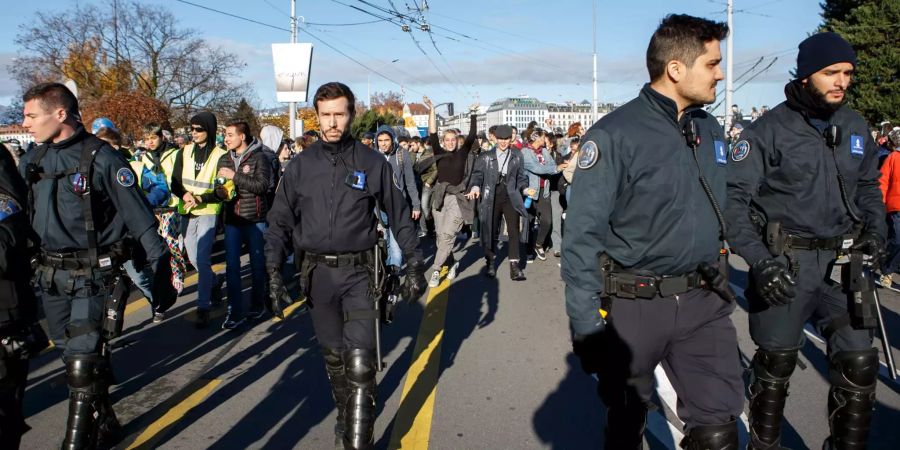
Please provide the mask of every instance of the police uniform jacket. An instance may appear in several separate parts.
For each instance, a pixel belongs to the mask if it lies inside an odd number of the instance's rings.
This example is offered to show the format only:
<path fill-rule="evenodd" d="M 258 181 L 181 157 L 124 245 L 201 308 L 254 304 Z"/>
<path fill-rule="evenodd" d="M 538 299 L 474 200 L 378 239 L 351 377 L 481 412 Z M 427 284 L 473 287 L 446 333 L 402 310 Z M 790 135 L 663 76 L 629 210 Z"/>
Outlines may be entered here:
<path fill-rule="evenodd" d="M 17 171 L 13 156 L 0 144 L 0 338 L 17 332 L 21 327 L 31 323 L 36 319 L 37 301 L 30 283 L 31 278 L 29 249 L 34 233 L 28 221 L 26 210 L 27 193 L 25 183 Z"/>
<path fill-rule="evenodd" d="M 407 261 L 420 257 L 417 252 L 418 240 L 411 217 L 411 212 L 402 192 L 394 186 L 391 166 L 383 155 L 345 135 L 339 143 L 329 143 L 319 140 L 293 158 L 286 170 L 277 189 L 275 200 L 267 217 L 269 227 L 266 233 L 267 268 L 280 268 L 292 248 L 315 254 L 335 254 L 360 252 L 373 249 L 377 241 L 375 206 L 388 213 L 389 223 Z M 359 173 L 365 173 L 365 184 L 359 189 L 350 186 Z"/>
<path fill-rule="evenodd" d="M 627 270 L 662 275 L 680 275 L 696 270 L 699 264 L 716 262 L 722 244 L 719 227 L 714 210 L 699 181 L 698 166 L 682 132 L 684 125 L 692 119 L 696 125 L 701 139 L 697 152 L 700 168 L 720 206 L 725 200 L 727 153 L 720 125 L 714 118 L 699 108 L 687 110 L 679 120 L 675 102 L 645 85 L 638 97 L 609 114 L 592 126 L 583 138 L 567 211 L 562 256 L 562 276 L 566 284 L 567 310 L 575 333 L 590 334 L 597 331 L 600 307 L 598 293 L 604 289 L 597 258 L 604 252 Z"/>
<path fill-rule="evenodd" d="M 130 237 L 141 243 L 149 262 L 156 262 L 167 250 L 156 232 L 157 222 L 137 183 L 137 177 L 123 156 L 109 145 L 104 143 L 96 152 L 93 164 L 93 177 L 89 184 L 93 218 L 95 223 L 98 245 L 102 249 Z M 42 178 L 31 184 L 34 206 L 32 225 L 40 240 L 42 250 L 63 253 L 88 250 L 88 244 L 82 200 L 82 196 L 88 184 L 78 173 L 54 178 Z M 82 150 L 89 141 L 98 139 L 79 126 L 73 136 L 57 143 L 45 143 L 47 150 L 40 162 L 44 174 L 50 175 L 79 167 Z M 23 156 L 19 166 L 20 174 L 25 177 L 28 166 L 41 150 L 40 146 Z"/>
<path fill-rule="evenodd" d="M 838 179 L 838 168 L 843 179 L 848 198 L 860 218 L 864 229 L 885 237 L 885 209 L 879 185 L 878 150 L 870 137 L 865 119 L 845 105 L 832 115 L 829 121 L 840 128 L 841 137 L 834 150 L 827 145 L 822 133 L 802 110 L 790 107 L 787 102 L 780 104 L 745 128 L 730 154 L 726 216 L 728 225 L 728 241 L 731 247 L 751 265 L 770 256 L 763 239 L 764 221 L 780 221 L 786 232 L 809 238 L 832 238 L 850 233 L 854 225 L 842 199 Z"/>

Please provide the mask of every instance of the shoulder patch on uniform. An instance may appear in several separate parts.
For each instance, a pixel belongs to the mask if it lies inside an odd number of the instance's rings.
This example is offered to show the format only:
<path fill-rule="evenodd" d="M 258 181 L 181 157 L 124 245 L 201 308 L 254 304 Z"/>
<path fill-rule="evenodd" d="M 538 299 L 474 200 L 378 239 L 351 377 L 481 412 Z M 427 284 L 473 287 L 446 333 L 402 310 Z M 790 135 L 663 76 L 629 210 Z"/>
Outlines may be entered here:
<path fill-rule="evenodd" d="M 599 150 L 595 142 L 591 141 L 586 141 L 580 146 L 577 164 L 579 169 L 589 169 L 600 159 Z"/>
<path fill-rule="evenodd" d="M 731 158 L 734 162 L 738 162 L 743 160 L 748 156 L 751 149 L 751 146 L 747 140 L 741 140 L 735 144 L 731 152 Z"/>
<path fill-rule="evenodd" d="M 133 172 L 129 168 L 123 167 L 118 170 L 116 176 L 116 181 L 122 186 L 127 188 L 133 186 L 135 182 L 135 177 Z"/>
<path fill-rule="evenodd" d="M 17 202 L 12 198 L 4 195 L 0 195 L 0 223 L 7 218 L 12 216 L 21 211 L 21 208 Z"/>

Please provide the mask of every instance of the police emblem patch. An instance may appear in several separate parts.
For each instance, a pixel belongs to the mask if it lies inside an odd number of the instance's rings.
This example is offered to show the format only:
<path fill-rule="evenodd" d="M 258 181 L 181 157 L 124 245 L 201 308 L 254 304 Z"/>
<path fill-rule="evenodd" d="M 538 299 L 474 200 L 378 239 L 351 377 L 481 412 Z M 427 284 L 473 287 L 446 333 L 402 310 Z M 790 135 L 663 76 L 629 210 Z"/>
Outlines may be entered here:
<path fill-rule="evenodd" d="M 7 197 L 3 195 L 0 195 L 0 222 L 13 215 L 21 211 L 21 209 L 14 199 Z"/>
<path fill-rule="evenodd" d="M 751 147 L 747 140 L 742 140 L 737 143 L 734 146 L 731 153 L 731 159 L 735 162 L 741 161 L 746 158 L 749 154 Z"/>
<path fill-rule="evenodd" d="M 599 158 L 599 150 L 595 142 L 591 141 L 585 141 L 579 150 L 579 154 L 577 164 L 579 169 L 588 169 L 595 165 Z"/>
<path fill-rule="evenodd" d="M 135 181 L 135 177 L 133 172 L 128 168 L 123 167 L 118 170 L 116 175 L 116 179 L 119 184 L 124 187 L 130 187 L 134 185 Z"/>

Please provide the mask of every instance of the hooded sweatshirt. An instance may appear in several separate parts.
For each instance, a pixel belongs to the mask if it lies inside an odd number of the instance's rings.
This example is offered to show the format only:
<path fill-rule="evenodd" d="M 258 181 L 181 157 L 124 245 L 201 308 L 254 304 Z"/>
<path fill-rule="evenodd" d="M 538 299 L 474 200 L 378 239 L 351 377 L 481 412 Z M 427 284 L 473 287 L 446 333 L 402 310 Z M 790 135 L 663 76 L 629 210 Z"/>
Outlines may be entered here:
<path fill-rule="evenodd" d="M 203 164 L 216 163 L 216 161 L 208 161 L 210 155 L 216 144 L 217 120 L 214 114 L 204 111 L 193 116 L 190 120 L 190 124 L 202 127 L 207 132 L 207 142 L 201 147 L 194 143 L 188 144 L 176 159 L 172 175 L 171 192 L 179 198 L 182 198 L 187 191 L 183 188 L 182 177 L 184 158 L 184 151 L 193 151 L 194 159 L 198 164 Z M 220 201 L 211 193 L 200 196 L 202 203 L 212 203 Z M 195 174 L 199 173 L 201 166 L 195 169 Z"/>
<path fill-rule="evenodd" d="M 376 130 L 376 138 L 382 134 L 388 134 L 391 138 L 392 148 L 386 155 L 379 149 L 378 151 L 385 155 L 392 169 L 394 186 L 406 194 L 411 202 L 413 211 L 420 211 L 420 198 L 418 189 L 415 179 L 415 173 L 413 169 L 413 161 L 407 150 L 400 148 L 397 142 L 395 132 L 390 126 L 382 125 Z"/>

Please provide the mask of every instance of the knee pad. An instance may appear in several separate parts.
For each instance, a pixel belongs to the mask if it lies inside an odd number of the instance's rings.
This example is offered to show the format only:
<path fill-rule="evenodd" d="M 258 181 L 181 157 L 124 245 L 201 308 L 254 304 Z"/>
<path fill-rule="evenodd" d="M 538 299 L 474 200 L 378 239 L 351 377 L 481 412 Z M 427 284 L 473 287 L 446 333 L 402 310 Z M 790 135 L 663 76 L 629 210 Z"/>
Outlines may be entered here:
<path fill-rule="evenodd" d="M 681 447 L 686 450 L 738 450 L 738 432 L 736 421 L 733 420 L 724 424 L 707 426 L 694 426 L 680 443 Z"/>
<path fill-rule="evenodd" d="M 759 349 L 754 356 L 752 365 L 754 376 L 761 379 L 769 381 L 777 381 L 789 379 L 796 366 L 798 355 L 798 349 L 784 350 L 767 350 Z"/>
<path fill-rule="evenodd" d="M 375 381 L 376 371 L 376 356 L 374 350 L 360 349 L 351 349 L 343 351 L 343 357 L 346 373 L 348 380 L 357 383 L 363 383 Z"/>
<path fill-rule="evenodd" d="M 87 389 L 97 384 L 97 382 L 107 372 L 103 367 L 105 362 L 100 356 L 91 354 L 92 355 L 74 355 L 66 357 L 66 365 L 67 381 L 69 386 L 74 389 Z"/>
<path fill-rule="evenodd" d="M 875 348 L 865 350 L 836 352 L 830 359 L 829 377 L 833 387 L 856 392 L 874 390 L 876 384 L 879 367 L 878 352 Z"/>

